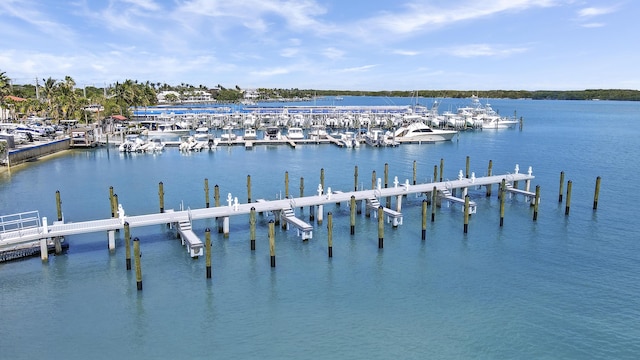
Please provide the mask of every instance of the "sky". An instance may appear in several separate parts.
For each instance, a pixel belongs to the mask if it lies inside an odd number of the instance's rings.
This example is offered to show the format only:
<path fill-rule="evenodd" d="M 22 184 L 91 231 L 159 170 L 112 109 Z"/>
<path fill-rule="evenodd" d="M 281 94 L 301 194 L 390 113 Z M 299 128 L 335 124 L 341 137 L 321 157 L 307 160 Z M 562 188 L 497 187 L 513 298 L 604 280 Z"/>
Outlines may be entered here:
<path fill-rule="evenodd" d="M 103 86 L 128 79 L 173 85 L 187 84 L 211 87 L 326 89 L 382 91 L 387 90 L 539 90 L 640 89 L 640 48 L 637 37 L 640 32 L 640 0 L 249 0 L 1 0 L 0 8 L 0 70 L 16 84 L 31 84 L 49 77 L 59 80 L 71 75 L 78 87 Z"/>

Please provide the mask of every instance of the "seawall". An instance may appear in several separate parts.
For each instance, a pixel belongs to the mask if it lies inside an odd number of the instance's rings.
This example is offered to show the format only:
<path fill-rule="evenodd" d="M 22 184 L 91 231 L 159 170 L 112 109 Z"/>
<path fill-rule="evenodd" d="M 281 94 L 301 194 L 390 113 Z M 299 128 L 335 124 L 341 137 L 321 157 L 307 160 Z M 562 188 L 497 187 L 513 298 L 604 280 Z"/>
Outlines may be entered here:
<path fill-rule="evenodd" d="M 70 147 L 70 138 L 64 138 L 66 139 L 57 140 L 37 145 L 27 147 L 19 149 L 11 150 L 8 155 L 8 165 L 12 166 L 32 160 L 61 151 L 68 150 Z"/>

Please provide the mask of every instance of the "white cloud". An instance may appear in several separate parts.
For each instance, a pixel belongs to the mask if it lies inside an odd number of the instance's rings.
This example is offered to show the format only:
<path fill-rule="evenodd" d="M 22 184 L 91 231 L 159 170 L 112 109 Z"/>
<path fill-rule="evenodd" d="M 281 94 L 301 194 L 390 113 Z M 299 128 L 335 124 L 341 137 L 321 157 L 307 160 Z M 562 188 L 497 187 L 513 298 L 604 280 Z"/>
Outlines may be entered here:
<path fill-rule="evenodd" d="M 420 54 L 420 51 L 406 50 L 397 49 L 392 52 L 395 54 L 407 56 L 415 56 Z"/>
<path fill-rule="evenodd" d="M 397 13 L 386 12 L 378 16 L 368 19 L 364 19 L 360 22 L 369 26 L 360 25 L 359 29 L 370 29 L 374 32 L 382 31 L 397 35 L 410 34 L 421 31 L 431 30 L 462 21 L 467 21 L 487 17 L 501 13 L 513 11 L 521 11 L 536 7 L 548 7 L 557 5 L 557 0 L 496 0 L 488 2 L 484 1 L 466 1 L 450 8 L 430 6 L 423 2 L 415 2 L 406 4 L 406 11 Z"/>
<path fill-rule="evenodd" d="M 280 51 L 280 55 L 283 57 L 288 57 L 288 58 L 296 56 L 298 53 L 299 55 L 299 49 L 295 48 L 285 48 Z"/>
<path fill-rule="evenodd" d="M 469 45 L 464 45 L 443 49 L 442 52 L 458 57 L 466 58 L 475 57 L 497 56 L 504 57 L 527 51 L 527 48 L 523 48 L 519 47 L 515 48 L 503 48 L 497 47 L 487 44 L 467 44 Z"/>
<path fill-rule="evenodd" d="M 603 27 L 606 25 L 603 23 L 586 23 L 581 25 L 581 26 L 587 28 L 598 28 Z"/>
<path fill-rule="evenodd" d="M 330 48 L 325 48 L 322 53 L 327 58 L 334 60 L 342 58 L 344 55 L 344 51 L 337 49 L 333 47 L 328 47 Z"/>
<path fill-rule="evenodd" d="M 273 76 L 287 74 L 291 71 L 290 70 L 285 68 L 275 68 L 271 69 L 267 69 L 259 71 L 251 71 L 250 74 L 256 76 L 268 77 Z"/>
<path fill-rule="evenodd" d="M 604 15 L 617 11 L 617 7 L 600 8 L 594 7 L 588 7 L 590 8 L 585 8 L 581 9 L 578 13 L 578 16 L 582 18 L 587 18 Z"/>
<path fill-rule="evenodd" d="M 378 65 L 363 65 L 365 66 L 354 67 L 342 69 L 341 68 L 340 72 L 348 73 L 353 72 L 363 72 L 368 71 L 373 68 L 377 66 Z"/>

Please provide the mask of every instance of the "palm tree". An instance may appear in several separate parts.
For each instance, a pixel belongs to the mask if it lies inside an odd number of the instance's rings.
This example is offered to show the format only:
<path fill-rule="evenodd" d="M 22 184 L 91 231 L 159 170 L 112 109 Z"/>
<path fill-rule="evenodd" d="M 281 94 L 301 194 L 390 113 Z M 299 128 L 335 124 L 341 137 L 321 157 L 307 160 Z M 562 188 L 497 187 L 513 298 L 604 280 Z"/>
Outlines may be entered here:
<path fill-rule="evenodd" d="M 11 94 L 11 80 L 8 76 L 7 77 L 5 72 L 0 72 L 0 106 L 4 114 L 4 110 L 7 106 L 6 97 L 7 96 Z"/>

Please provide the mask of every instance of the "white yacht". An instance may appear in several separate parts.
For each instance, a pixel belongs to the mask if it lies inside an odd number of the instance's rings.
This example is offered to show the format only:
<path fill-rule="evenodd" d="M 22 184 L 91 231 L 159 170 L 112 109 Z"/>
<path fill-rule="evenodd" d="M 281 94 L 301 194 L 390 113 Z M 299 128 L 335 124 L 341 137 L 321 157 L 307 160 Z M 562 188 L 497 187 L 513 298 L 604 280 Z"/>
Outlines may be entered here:
<path fill-rule="evenodd" d="M 288 139 L 293 140 L 301 140 L 305 138 L 303 131 L 303 129 L 299 127 L 289 127 L 287 131 L 287 135 Z"/>
<path fill-rule="evenodd" d="M 281 138 L 281 133 L 279 127 L 275 126 L 270 126 L 265 129 L 264 139 L 267 140 L 280 140 Z"/>
<path fill-rule="evenodd" d="M 403 142 L 429 142 L 450 141 L 458 131 L 452 130 L 433 129 L 422 122 L 413 122 L 406 126 L 401 127 L 396 130 L 393 135 L 396 141 Z"/>
<path fill-rule="evenodd" d="M 245 140 L 256 140 L 257 138 L 257 134 L 256 129 L 252 127 L 247 127 L 249 128 L 245 128 L 243 136 L 244 141 Z"/>
<path fill-rule="evenodd" d="M 327 131 L 325 126 L 323 125 L 312 125 L 309 135 L 310 138 L 315 140 L 322 139 L 326 139 L 327 137 Z"/>

